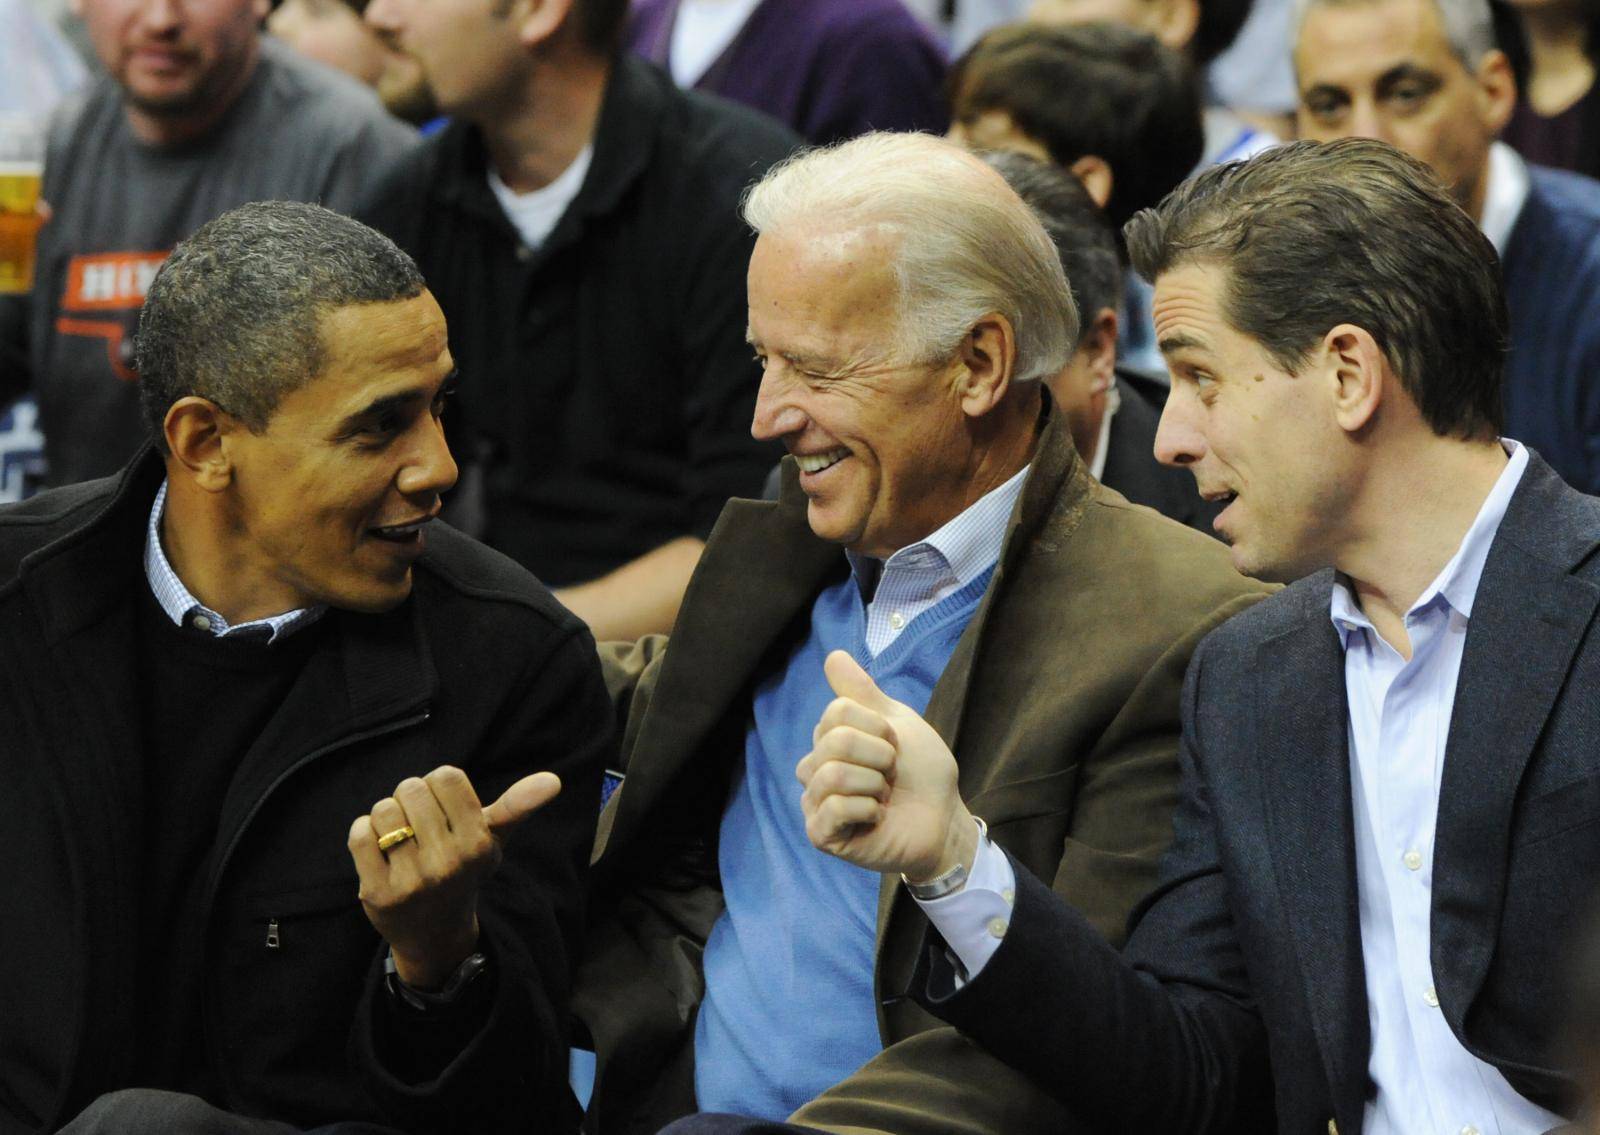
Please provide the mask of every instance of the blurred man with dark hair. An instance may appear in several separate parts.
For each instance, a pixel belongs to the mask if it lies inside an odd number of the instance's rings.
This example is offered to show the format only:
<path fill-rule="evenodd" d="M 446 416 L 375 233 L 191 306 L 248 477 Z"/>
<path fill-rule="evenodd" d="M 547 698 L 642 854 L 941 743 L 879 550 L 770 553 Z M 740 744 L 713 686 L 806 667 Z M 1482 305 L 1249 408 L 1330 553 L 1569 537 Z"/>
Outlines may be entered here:
<path fill-rule="evenodd" d="M 1015 152 L 991 150 L 982 157 L 1038 215 L 1059 256 L 1080 318 L 1078 339 L 1068 364 L 1046 382 L 1067 421 L 1076 447 L 1092 475 L 1133 502 L 1149 506 L 1179 522 L 1209 534 L 1218 506 L 1201 498 L 1191 477 L 1183 470 L 1160 466 L 1153 453 L 1157 426 L 1168 392 L 1167 386 L 1116 366 L 1118 316 L 1122 295 L 1122 265 L 1116 238 L 1107 218 L 1078 180 L 1054 165 Z"/>
<path fill-rule="evenodd" d="M 1571 484 L 1586 492 L 1600 492 L 1600 181 L 1527 163 L 1496 137 L 1512 112 L 1517 90 L 1507 56 L 1497 48 L 1488 0 L 1301 0 L 1294 56 L 1300 93 L 1299 127 L 1305 138 L 1374 137 L 1399 147 L 1431 166 L 1462 209 L 1477 222 L 1499 254 L 1510 312 L 1510 339 L 1504 388 L 1506 431 L 1533 447 Z"/>
<path fill-rule="evenodd" d="M 390 113 L 420 128 L 437 117 L 437 107 L 417 61 L 383 40 L 362 18 L 367 0 L 281 0 L 267 20 L 268 30 L 302 55 L 345 72 L 374 89 Z"/>
<path fill-rule="evenodd" d="M 777 453 L 748 436 L 758 373 L 744 339 L 744 270 L 753 238 L 736 220 L 740 193 L 800 141 L 772 119 L 711 96 L 681 91 L 658 69 L 617 50 L 627 0 L 552 0 L 527 6 L 490 0 L 371 0 L 365 18 L 419 60 L 441 109 L 453 119 L 362 213 L 416 257 L 449 320 L 462 377 L 460 416 L 452 438 L 467 465 L 451 516 L 544 579 L 604 639 L 668 630 L 706 537 L 728 498 L 756 495 Z"/>
<path fill-rule="evenodd" d="M 152 443 L 118 476 L 56 490 L 0 510 L 0 716 L 5 722 L 8 869 L 0 873 L 0 1005 L 0 1133 L 67 1130 L 72 1135 L 279 1135 L 315 1125 L 355 1122 L 361 1132 L 574 1132 L 579 1114 L 566 1084 L 566 1018 L 601 771 L 612 750 L 605 694 L 589 634 L 529 574 L 433 520 L 457 473 L 439 420 L 455 374 L 444 321 L 413 262 L 379 233 L 317 206 L 272 201 L 227 212 L 177 247 L 153 280 L 140 318 L 137 359 Z"/>
<path fill-rule="evenodd" d="M 1015 150 L 1048 160 L 1078 177 L 1118 230 L 1135 212 L 1155 205 L 1194 169 L 1204 149 L 1200 96 L 1193 72 L 1184 58 L 1144 32 L 1112 24 L 1055 27 L 1020 23 L 991 31 L 953 66 L 948 82 L 952 112 L 951 138 L 976 149 Z"/>
<path fill-rule="evenodd" d="M 976 44 L 953 68 L 949 82 L 953 122 L 949 136 L 977 149 L 1012 149 L 1050 160 L 1079 178 L 1118 229 L 1137 211 L 1155 205 L 1200 162 L 1205 144 L 1200 93 L 1191 65 L 1184 56 L 1143 31 L 1116 24 L 1020 25 L 995 29 Z M 1122 364 L 1155 380 L 1166 381 L 1150 322 L 1148 288 L 1130 273 L 1126 275 L 1118 348 Z"/>
<path fill-rule="evenodd" d="M 1593 739 L 1600 708 L 1600 501 L 1572 490 L 1529 448 L 1499 435 L 1506 306 L 1493 248 L 1424 164 L 1379 141 L 1302 142 L 1199 174 L 1128 229 L 1134 265 L 1155 283 L 1156 327 L 1174 379 L 1156 443 L 1161 460 L 1191 470 L 1204 495 L 1228 502 L 1216 521 L 1241 572 L 1295 583 L 1215 631 L 1194 654 L 1184 689 L 1183 783 L 1171 849 L 1119 955 L 1083 918 L 974 828 L 952 757 L 937 735 L 844 657 L 828 659 L 835 693 L 800 769 L 812 842 L 850 861 L 922 883 L 957 864 L 1014 899 L 1004 932 L 977 948 L 968 921 L 937 910 L 912 992 L 919 1002 L 1046 1087 L 1091 1129 L 1212 1135 L 1248 1131 L 1537 1135 L 1558 1126 L 1573 1105 L 1573 1079 L 1554 1054 L 1564 992 L 1560 952 L 1600 871 L 1600 756 Z"/>
<path fill-rule="evenodd" d="M 149 282 L 172 246 L 203 223 L 241 203 L 262 199 L 312 200 L 346 212 L 416 146 L 416 133 L 387 114 L 370 91 L 344 76 L 305 61 L 259 30 L 267 0 L 77 0 L 77 9 L 106 73 L 84 93 L 62 105 L 52 119 L 42 189 L 54 217 L 39 234 L 37 281 L 30 296 L 0 296 L 0 355 L 27 359 L 19 373 L 0 373 L 0 402 L 32 385 L 45 438 L 48 483 L 59 485 L 110 474 L 143 444 L 132 332 Z"/>

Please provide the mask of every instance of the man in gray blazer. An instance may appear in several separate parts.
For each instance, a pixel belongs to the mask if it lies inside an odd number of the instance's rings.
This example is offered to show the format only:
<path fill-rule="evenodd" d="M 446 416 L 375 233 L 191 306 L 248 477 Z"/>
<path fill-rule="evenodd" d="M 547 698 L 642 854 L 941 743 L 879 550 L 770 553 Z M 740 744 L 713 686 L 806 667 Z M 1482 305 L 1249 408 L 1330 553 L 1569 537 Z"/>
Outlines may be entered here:
<path fill-rule="evenodd" d="M 1600 596 L 1600 502 L 1571 490 L 1532 450 L 1499 435 L 1505 302 L 1491 246 L 1422 165 L 1380 142 L 1299 143 L 1198 177 L 1128 227 L 1133 263 L 1156 286 L 1155 327 L 1175 380 L 1156 443 L 1163 460 L 1192 469 L 1203 495 L 1229 501 L 1216 522 L 1242 571 L 1298 582 L 1214 631 L 1194 655 L 1184 690 L 1183 783 L 1172 848 L 1120 954 L 1041 884 L 1000 856 L 958 796 L 954 763 L 936 735 L 839 655 L 827 662 L 836 693 L 801 769 L 808 834 L 818 847 L 922 886 L 936 879 L 965 909 L 925 907 L 933 925 L 911 990 L 923 1004 L 1045 1087 L 1094 1130 L 1188 1132 L 1538 1133 L 1572 1114 L 1571 1081 L 1552 1055 L 1564 938 L 1600 867 L 1600 645 L 1592 634 Z"/>

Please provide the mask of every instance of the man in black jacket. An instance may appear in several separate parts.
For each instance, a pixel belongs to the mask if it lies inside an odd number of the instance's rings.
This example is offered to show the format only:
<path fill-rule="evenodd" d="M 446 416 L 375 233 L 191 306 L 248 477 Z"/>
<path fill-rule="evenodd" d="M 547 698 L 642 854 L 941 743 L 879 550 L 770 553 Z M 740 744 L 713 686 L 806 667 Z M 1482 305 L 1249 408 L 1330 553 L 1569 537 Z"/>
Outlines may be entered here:
<path fill-rule="evenodd" d="M 588 0 L 495 8 L 485 0 L 373 0 L 365 17 L 420 60 L 440 106 L 457 121 L 395 174 L 361 215 L 415 256 L 448 319 L 462 376 L 459 421 L 450 428 L 465 471 L 450 516 L 550 584 L 601 640 L 668 631 L 706 537 L 729 497 L 756 495 L 781 450 L 749 436 L 760 370 L 745 339 L 745 271 L 755 238 L 737 217 L 740 194 L 800 140 L 772 119 L 711 96 L 678 90 L 666 73 L 615 48 L 626 0 Z"/>
<path fill-rule="evenodd" d="M 1377 141 L 1296 144 L 1201 174 L 1128 228 L 1134 264 L 1155 283 L 1155 323 L 1175 380 L 1156 445 L 1163 460 L 1191 468 L 1204 493 L 1230 502 L 1216 520 L 1241 571 L 1299 581 L 1214 631 L 1193 656 L 1184 688 L 1181 796 L 1159 884 L 1134 915 L 1123 955 L 981 833 L 956 792 L 956 765 L 937 735 L 839 654 L 827 661 L 837 694 L 799 768 L 810 835 L 816 845 L 962 900 L 937 911 L 912 990 L 923 1004 L 1050 1090 L 1093 1130 L 1124 1132 L 1541 1133 L 1572 1115 L 1572 1080 L 1553 1051 L 1562 1008 L 1562 948 L 1600 871 L 1599 697 L 1600 503 L 1569 488 L 1531 449 L 1499 436 L 1506 308 L 1492 247 L 1422 164 Z"/>
<path fill-rule="evenodd" d="M 9 865 L 0 882 L 0 1005 L 0 1131 L 250 1131 L 359 1120 L 405 1131 L 573 1131 L 578 1114 L 566 1086 L 566 1005 L 601 770 L 611 746 L 604 694 L 589 635 L 513 563 L 432 521 L 456 472 L 438 420 L 454 372 L 442 316 L 412 262 L 379 234 L 318 207 L 280 202 L 247 206 L 210 223 L 177 249 L 153 283 L 140 321 L 139 362 L 155 444 L 116 478 L 61 489 L 0 511 L 0 713 L 5 722 Z"/>

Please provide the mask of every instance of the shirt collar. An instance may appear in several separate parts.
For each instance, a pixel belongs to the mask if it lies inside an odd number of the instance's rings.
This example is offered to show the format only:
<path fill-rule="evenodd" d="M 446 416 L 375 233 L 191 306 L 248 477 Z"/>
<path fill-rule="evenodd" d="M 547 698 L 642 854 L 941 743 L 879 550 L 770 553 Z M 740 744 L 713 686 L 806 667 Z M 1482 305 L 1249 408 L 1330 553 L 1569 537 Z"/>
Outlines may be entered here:
<path fill-rule="evenodd" d="M 1103 481 L 1103 475 L 1110 443 L 1110 433 L 1113 418 L 1120 407 L 1120 394 L 1114 378 L 1107 394 L 1107 398 L 1099 429 L 1096 447 L 1090 466 L 1090 473 L 1097 481 Z"/>
<path fill-rule="evenodd" d="M 270 643 L 313 623 L 327 611 L 326 605 L 303 608 L 231 626 L 223 616 L 200 603 L 188 590 L 172 567 L 164 551 L 160 536 L 160 526 L 168 491 L 168 483 L 164 479 L 152 506 L 148 523 L 144 563 L 147 580 L 158 603 L 174 624 L 206 631 L 217 638 L 266 628 Z"/>
<path fill-rule="evenodd" d="M 881 572 L 903 567 L 913 570 L 925 570 L 932 567 L 950 574 L 959 586 L 965 586 L 998 561 L 1010 516 L 1032 464 L 986 494 L 923 540 L 899 550 L 883 561 L 847 552 L 852 569 L 869 592 Z"/>
<path fill-rule="evenodd" d="M 1485 199 L 1480 228 L 1492 243 L 1499 255 L 1503 258 L 1513 228 L 1530 192 L 1531 182 L 1526 163 L 1509 145 L 1496 141 L 1490 148 Z"/>
<path fill-rule="evenodd" d="M 1477 592 L 1492 543 L 1515 491 L 1528 465 L 1528 450 L 1515 440 L 1501 439 L 1509 459 L 1453 556 L 1407 612 L 1408 617 L 1439 600 L 1470 620 Z M 1342 576 L 1335 577 L 1329 613 L 1346 647 L 1350 634 L 1359 629 L 1372 629 L 1371 624 Z"/>

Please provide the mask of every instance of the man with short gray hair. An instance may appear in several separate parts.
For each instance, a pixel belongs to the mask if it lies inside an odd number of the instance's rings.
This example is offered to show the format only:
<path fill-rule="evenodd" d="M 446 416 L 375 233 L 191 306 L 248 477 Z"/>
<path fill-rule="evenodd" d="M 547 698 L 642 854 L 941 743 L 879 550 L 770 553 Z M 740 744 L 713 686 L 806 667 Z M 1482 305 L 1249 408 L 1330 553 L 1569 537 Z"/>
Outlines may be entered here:
<path fill-rule="evenodd" d="M 4 720 L 11 862 L 0 876 L 0 903 L 22 915 L 0 921 L 0 1002 L 7 1006 L 0 1056 L 0 1132 L 142 1135 L 182 1131 L 270 1135 L 353 1121 L 364 1131 L 575 1131 L 579 1115 L 566 1084 L 566 1005 L 601 772 L 611 748 L 604 691 L 588 633 L 527 572 L 433 520 L 456 472 L 439 420 L 455 374 L 442 314 L 411 260 L 378 233 L 320 207 L 274 201 L 229 211 L 178 246 L 154 278 L 141 314 L 138 359 L 152 442 L 117 478 L 81 483 L 0 510 L 0 719 Z"/>
<path fill-rule="evenodd" d="M 906 701 L 926 710 L 959 751 L 964 784 L 981 797 L 989 828 L 1114 941 L 1169 835 L 1179 680 L 1192 647 L 1207 631 L 1263 594 L 1228 569 L 1222 546 L 1109 492 L 1091 480 L 1044 385 L 1072 353 L 1077 322 L 1058 256 L 1035 216 L 990 168 L 952 144 L 924 136 L 875 134 L 782 164 L 750 193 L 744 215 L 759 234 L 748 270 L 748 335 L 764 369 L 751 432 L 787 447 L 781 500 L 730 502 L 711 537 L 672 637 L 604 648 L 609 681 L 627 720 L 626 779 L 607 805 L 596 850 L 593 917 L 574 1007 L 599 1056 L 591 1123 L 600 1133 L 645 1131 L 692 1111 L 740 1111 L 832 1130 L 969 1135 L 1060 1132 L 1064 1116 L 1048 1096 L 904 999 L 922 919 L 897 879 L 825 859 L 808 847 L 793 772 L 832 693 L 821 663 L 830 650 L 844 649 Z M 936 903 L 952 881 L 930 879 L 920 896 Z"/>
<path fill-rule="evenodd" d="M 1295 60 L 1300 98 L 1299 135 L 1321 142 L 1351 135 L 1390 142 L 1430 165 L 1462 207 L 1494 244 L 1505 279 L 1511 327 L 1504 388 L 1506 431 L 1539 452 L 1571 484 L 1586 492 L 1600 492 L 1600 183 L 1579 175 L 1529 164 L 1496 138 L 1510 117 L 1517 93 L 1509 61 L 1496 47 L 1488 0 L 1299 0 Z"/>

